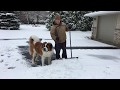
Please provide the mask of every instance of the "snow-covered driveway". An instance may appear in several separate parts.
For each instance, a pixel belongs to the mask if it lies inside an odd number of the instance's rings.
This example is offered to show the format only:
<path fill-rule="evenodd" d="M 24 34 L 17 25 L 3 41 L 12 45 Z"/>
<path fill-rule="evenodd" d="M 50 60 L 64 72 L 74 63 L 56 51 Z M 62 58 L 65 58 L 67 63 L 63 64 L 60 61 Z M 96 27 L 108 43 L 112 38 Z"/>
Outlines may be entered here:
<path fill-rule="evenodd" d="M 0 30 L 0 39 L 9 39 L 22 38 L 26 38 L 22 40 L 0 40 L 0 78 L 7 79 L 7 78 L 12 79 L 59 79 L 96 79 L 101 78 L 99 79 L 116 78 L 120 78 L 120 49 L 76 49 L 72 50 L 73 52 L 73 56 L 77 56 L 80 58 L 78 59 L 70 59 L 64 60 L 66 59 L 60 60 L 56 60 L 52 61 L 52 64 L 47 66 L 41 67 L 42 66 L 36 67 L 29 67 L 26 62 L 18 47 L 19 46 L 28 46 L 28 43 L 25 42 L 27 42 L 30 35 L 36 35 L 43 39 L 43 41 L 46 41 L 51 42 L 54 44 L 53 40 L 46 40 L 51 38 L 49 33 L 43 24 L 38 27 L 33 27 L 30 25 L 21 25 L 21 30 L 10 31 L 8 30 Z M 112 45 L 109 45 L 95 41 L 91 40 L 85 37 L 89 37 L 91 34 L 91 32 L 90 31 L 86 32 L 77 31 L 75 32 L 71 31 L 72 39 L 72 46 L 93 46 L 97 47 L 102 46 L 106 46 L 110 47 Z M 69 46 L 69 32 L 67 32 L 67 46 Z M 68 48 L 67 51 L 68 57 L 70 57 L 70 51 Z"/>

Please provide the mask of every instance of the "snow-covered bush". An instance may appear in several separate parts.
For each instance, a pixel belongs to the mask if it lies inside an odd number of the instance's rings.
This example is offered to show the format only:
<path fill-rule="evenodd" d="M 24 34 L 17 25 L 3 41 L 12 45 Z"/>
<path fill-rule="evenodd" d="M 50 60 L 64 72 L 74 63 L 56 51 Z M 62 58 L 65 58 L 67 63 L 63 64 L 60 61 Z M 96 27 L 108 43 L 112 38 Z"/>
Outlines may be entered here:
<path fill-rule="evenodd" d="M 92 22 L 92 18 L 88 17 L 84 17 L 84 13 L 85 14 L 93 11 L 50 11 L 48 16 L 46 20 L 46 27 L 49 31 L 52 24 L 55 14 L 58 13 L 61 15 L 62 21 L 68 25 L 69 29 L 73 31 L 77 30 L 82 31 L 86 31 L 91 30 Z"/>

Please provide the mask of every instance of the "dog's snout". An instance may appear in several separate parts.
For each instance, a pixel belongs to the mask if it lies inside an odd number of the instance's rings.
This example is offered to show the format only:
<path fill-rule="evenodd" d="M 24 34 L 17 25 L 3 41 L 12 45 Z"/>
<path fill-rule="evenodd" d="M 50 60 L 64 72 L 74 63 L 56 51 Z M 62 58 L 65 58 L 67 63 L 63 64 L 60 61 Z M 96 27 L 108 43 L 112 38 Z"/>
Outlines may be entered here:
<path fill-rule="evenodd" d="M 43 48 L 44 51 L 46 51 L 46 48 Z"/>
<path fill-rule="evenodd" d="M 47 51 L 47 48 L 45 47 L 42 49 L 45 51 Z"/>

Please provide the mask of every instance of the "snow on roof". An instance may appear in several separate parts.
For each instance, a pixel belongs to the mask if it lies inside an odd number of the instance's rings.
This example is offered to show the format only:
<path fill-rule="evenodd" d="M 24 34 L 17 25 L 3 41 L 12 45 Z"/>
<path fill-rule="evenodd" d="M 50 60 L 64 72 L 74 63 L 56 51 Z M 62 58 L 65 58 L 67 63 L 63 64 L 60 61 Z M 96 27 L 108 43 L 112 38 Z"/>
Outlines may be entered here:
<path fill-rule="evenodd" d="M 0 16 L 5 15 L 7 14 L 4 13 L 0 13 Z"/>
<path fill-rule="evenodd" d="M 10 13 L 6 13 L 6 15 L 14 15 L 16 14 Z"/>
<path fill-rule="evenodd" d="M 84 16 L 94 17 L 97 16 L 106 15 L 111 14 L 120 13 L 120 11 L 97 11 L 99 12 L 94 12 L 85 14 Z"/>
<path fill-rule="evenodd" d="M 10 13 L 0 13 L 0 16 L 5 15 L 11 15 L 11 16 L 16 14 Z"/>

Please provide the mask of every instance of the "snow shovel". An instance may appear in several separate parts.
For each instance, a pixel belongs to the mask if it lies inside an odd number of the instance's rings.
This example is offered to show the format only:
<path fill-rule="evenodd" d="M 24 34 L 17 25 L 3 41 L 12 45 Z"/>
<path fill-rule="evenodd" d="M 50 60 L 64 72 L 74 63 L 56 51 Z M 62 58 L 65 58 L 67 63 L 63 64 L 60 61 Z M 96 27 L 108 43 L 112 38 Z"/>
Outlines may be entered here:
<path fill-rule="evenodd" d="M 77 58 L 78 60 L 78 57 L 72 57 L 72 52 L 71 41 L 71 32 L 69 31 L 70 43 L 70 45 L 71 57 L 67 59 L 70 59 Z"/>

